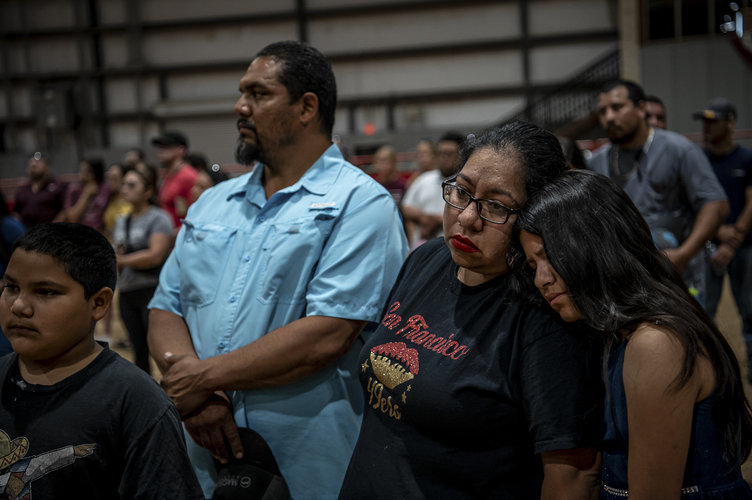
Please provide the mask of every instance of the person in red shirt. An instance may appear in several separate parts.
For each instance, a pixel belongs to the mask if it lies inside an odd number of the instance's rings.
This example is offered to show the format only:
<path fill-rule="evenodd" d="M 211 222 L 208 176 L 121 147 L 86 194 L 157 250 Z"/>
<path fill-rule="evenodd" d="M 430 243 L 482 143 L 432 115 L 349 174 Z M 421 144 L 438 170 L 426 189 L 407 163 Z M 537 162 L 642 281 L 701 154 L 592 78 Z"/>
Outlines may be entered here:
<path fill-rule="evenodd" d="M 179 229 L 181 218 L 185 217 L 191 198 L 190 194 L 197 176 L 197 171 L 187 164 L 185 158 L 188 147 L 188 141 L 182 133 L 175 131 L 167 131 L 162 135 L 155 138 L 150 142 L 157 147 L 158 159 L 164 171 L 163 181 L 158 194 L 160 205 L 171 216 L 175 230 Z"/>

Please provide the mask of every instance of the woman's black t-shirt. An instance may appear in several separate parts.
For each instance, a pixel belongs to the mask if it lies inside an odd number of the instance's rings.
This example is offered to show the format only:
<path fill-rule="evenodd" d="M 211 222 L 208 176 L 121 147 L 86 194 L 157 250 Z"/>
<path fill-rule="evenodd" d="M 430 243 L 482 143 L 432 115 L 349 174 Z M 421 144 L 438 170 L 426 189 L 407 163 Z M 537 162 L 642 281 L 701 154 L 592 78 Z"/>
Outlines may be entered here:
<path fill-rule="evenodd" d="M 366 337 L 360 358 L 360 378 L 365 391 L 365 411 L 360 435 L 339 498 L 539 498 L 542 481 L 541 452 L 597 445 L 601 430 L 601 381 L 596 351 L 588 340 L 568 332 L 553 311 L 539 309 L 510 298 L 506 274 L 474 287 L 465 286 L 455 278 L 457 269 L 442 239 L 436 239 L 418 248 L 407 260 L 388 299 L 382 320 L 376 331 Z"/>

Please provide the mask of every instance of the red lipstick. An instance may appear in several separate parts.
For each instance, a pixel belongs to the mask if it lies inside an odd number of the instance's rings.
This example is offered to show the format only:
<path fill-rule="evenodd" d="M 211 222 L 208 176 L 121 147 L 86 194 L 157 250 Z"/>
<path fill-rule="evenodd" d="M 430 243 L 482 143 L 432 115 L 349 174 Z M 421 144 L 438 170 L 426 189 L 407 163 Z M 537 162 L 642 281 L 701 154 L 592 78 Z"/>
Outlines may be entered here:
<path fill-rule="evenodd" d="M 461 251 L 468 253 L 475 253 L 479 251 L 479 250 L 470 240 L 463 237 L 458 234 L 454 234 L 450 240 L 453 247 Z"/>

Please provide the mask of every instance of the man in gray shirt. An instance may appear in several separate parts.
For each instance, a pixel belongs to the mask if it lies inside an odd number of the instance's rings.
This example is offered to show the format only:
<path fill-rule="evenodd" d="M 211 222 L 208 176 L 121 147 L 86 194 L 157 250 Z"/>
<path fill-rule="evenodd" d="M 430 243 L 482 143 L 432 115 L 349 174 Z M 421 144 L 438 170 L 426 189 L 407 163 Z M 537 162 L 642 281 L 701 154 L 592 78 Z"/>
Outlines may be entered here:
<path fill-rule="evenodd" d="M 720 224 L 725 220 L 729 209 L 725 193 L 701 149 L 679 134 L 650 127 L 645 120 L 645 93 L 639 85 L 627 80 L 617 80 L 604 85 L 599 96 L 597 108 L 600 122 L 611 143 L 598 150 L 588 162 L 588 168 L 610 177 L 628 194 L 650 227 L 657 245 L 662 248 L 684 279 L 693 295 L 704 305 L 706 261 L 703 250 L 707 241 L 714 237 Z"/>

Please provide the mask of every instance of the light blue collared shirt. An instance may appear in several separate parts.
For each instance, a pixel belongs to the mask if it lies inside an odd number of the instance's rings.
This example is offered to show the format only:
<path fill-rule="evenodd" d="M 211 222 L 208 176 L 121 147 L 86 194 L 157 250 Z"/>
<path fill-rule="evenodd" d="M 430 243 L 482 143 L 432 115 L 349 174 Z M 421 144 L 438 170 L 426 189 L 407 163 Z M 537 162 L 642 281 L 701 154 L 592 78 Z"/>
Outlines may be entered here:
<path fill-rule="evenodd" d="M 259 165 L 250 173 L 221 183 L 204 193 L 190 208 L 160 277 L 160 284 L 149 306 L 175 313 L 185 319 L 198 357 L 203 359 L 236 350 L 256 340 L 267 333 L 300 318 L 316 315 L 376 322 L 408 250 L 399 213 L 390 194 L 366 174 L 344 160 L 334 144 L 307 170 L 299 181 L 266 199 L 262 183 L 263 167 Z M 294 498 L 336 498 L 360 427 L 363 405 L 362 392 L 357 373 L 357 358 L 362 342 L 356 341 L 347 356 L 300 382 L 276 388 L 231 393 L 237 425 L 253 428 L 268 441 Z M 190 443 L 189 450 L 207 496 L 212 496 L 214 470 L 208 452 Z"/>

